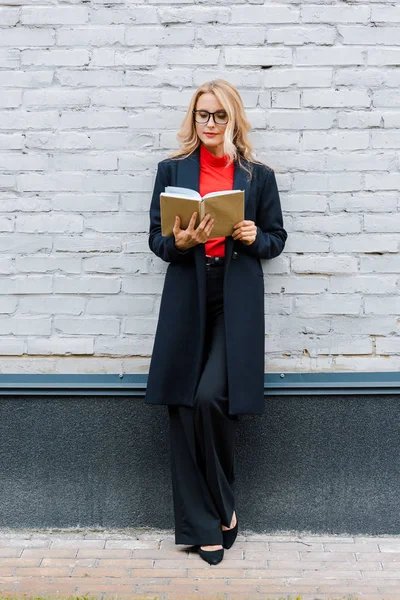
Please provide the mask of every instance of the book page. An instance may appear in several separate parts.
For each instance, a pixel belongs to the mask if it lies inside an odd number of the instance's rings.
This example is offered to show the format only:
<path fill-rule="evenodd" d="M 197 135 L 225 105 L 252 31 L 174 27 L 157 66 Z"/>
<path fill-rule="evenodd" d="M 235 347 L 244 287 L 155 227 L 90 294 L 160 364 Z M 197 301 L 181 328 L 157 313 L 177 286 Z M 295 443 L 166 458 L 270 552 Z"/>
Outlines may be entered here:
<path fill-rule="evenodd" d="M 203 196 L 203 200 L 211 197 L 223 195 L 235 194 L 238 192 L 243 191 L 241 190 L 225 190 L 227 191 L 223 191 L 211 192 Z"/>
<path fill-rule="evenodd" d="M 187 197 L 192 198 L 201 199 L 201 195 L 195 190 L 188 188 L 181 187 L 175 186 L 166 186 L 165 191 L 169 196 L 173 195 L 179 197 Z"/>

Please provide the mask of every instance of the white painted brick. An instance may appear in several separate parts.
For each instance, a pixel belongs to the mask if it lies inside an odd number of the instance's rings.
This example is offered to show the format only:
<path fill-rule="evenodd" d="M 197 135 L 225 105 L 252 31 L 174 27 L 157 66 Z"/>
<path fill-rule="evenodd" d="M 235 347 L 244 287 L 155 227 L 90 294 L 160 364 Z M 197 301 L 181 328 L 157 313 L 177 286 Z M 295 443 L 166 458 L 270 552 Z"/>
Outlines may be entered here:
<path fill-rule="evenodd" d="M 230 23 L 239 23 L 270 24 L 275 23 L 279 24 L 284 23 L 296 23 L 299 21 L 300 13 L 298 8 L 281 6 L 244 6 L 236 6 L 232 7 Z"/>
<path fill-rule="evenodd" d="M 344 256 L 337 257 L 333 256 L 316 256 L 310 255 L 308 256 L 301 256 L 293 257 L 291 262 L 293 272 L 298 273 L 312 273 L 327 274 L 344 273 L 351 274 L 357 272 L 357 261 L 356 257 Z"/>
<path fill-rule="evenodd" d="M 54 293 L 67 294 L 118 294 L 121 287 L 119 278 L 115 277 L 89 276 L 85 276 L 84 278 L 70 276 L 55 275 L 54 280 Z"/>
<path fill-rule="evenodd" d="M 56 73 L 56 79 L 62 86 L 79 87 L 108 87 L 121 86 L 123 83 L 123 73 L 119 71 L 107 70 L 75 71 L 61 70 Z"/>
<path fill-rule="evenodd" d="M 350 294 L 348 295 L 341 295 L 339 299 L 337 294 L 322 294 L 309 297 L 305 295 L 294 299 L 293 313 L 300 316 L 315 315 L 333 315 L 337 314 L 342 315 L 348 314 L 355 315 L 361 314 L 362 299 L 361 295 Z"/>
<path fill-rule="evenodd" d="M 300 108 L 300 98 L 301 100 L 300 92 L 295 91 L 283 92 L 277 91 L 273 91 L 271 95 L 271 103 L 273 107 L 282 108 Z M 261 93 L 260 102 L 261 107 L 268 106 L 269 98 L 265 104 L 265 95 Z"/>
<path fill-rule="evenodd" d="M 117 50 L 115 53 L 115 66 L 124 65 L 156 65 L 158 61 L 159 53 L 158 48 L 150 48 L 148 49 L 136 48 L 125 52 Z"/>
<path fill-rule="evenodd" d="M 95 353 L 99 355 L 126 356 L 130 356 L 133 354 L 141 356 L 150 356 L 153 346 L 153 336 L 146 336 L 122 337 L 114 338 L 101 336 L 94 339 L 95 347 Z"/>
<path fill-rule="evenodd" d="M 15 234 L 9 236 L 5 235 L 0 236 L 0 252 L 11 254 L 21 254 L 49 251 L 52 249 L 52 237 L 41 234 L 40 235 L 24 234 L 15 233 Z"/>
<path fill-rule="evenodd" d="M 1 129 L 4 130 L 46 129 L 52 128 L 58 126 L 59 116 L 57 111 L 47 111 L 49 112 L 41 111 L 37 112 L 33 111 L 14 111 L 12 112 L 0 112 L 0 117 Z"/>
<path fill-rule="evenodd" d="M 0 27 L 7 27 L 14 26 L 18 23 L 20 16 L 20 10 L 17 8 L 4 7 L 0 7 Z"/>
<path fill-rule="evenodd" d="M 6 29 L 1 31 L 0 42 L 0 46 L 8 46 L 20 48 L 44 47 L 55 45 L 55 31 L 52 29 L 36 29 L 25 27 L 17 27 L 15 28 Z"/>
<path fill-rule="evenodd" d="M 16 187 L 16 180 L 15 176 L 11 175 L 0 175 L 0 189 L 10 190 L 14 190 Z"/>
<path fill-rule="evenodd" d="M 225 25 L 221 25 L 217 26 L 213 25 L 209 25 L 204 27 L 199 28 L 197 34 L 197 39 L 205 45 L 218 45 L 222 44 L 231 45 L 247 45 L 264 44 L 265 40 L 265 32 L 259 27 L 232 27 Z"/>
<path fill-rule="evenodd" d="M 105 89 L 101 90 L 96 90 L 92 92 L 92 101 L 94 105 L 118 107 L 119 106 L 136 108 L 141 106 L 146 107 L 153 105 L 159 105 L 160 101 L 160 93 L 158 90 L 134 89 L 119 88 L 114 90 L 109 90 Z"/>
<path fill-rule="evenodd" d="M 139 232 L 148 231 L 149 221 L 147 213 L 129 213 L 125 215 L 115 216 L 112 220 L 107 216 L 85 216 L 85 224 L 88 229 L 96 231 L 109 232 Z"/>
<path fill-rule="evenodd" d="M 269 128 L 281 130 L 284 129 L 297 130 L 295 131 L 306 129 L 329 129 L 333 126 L 335 118 L 334 114 L 329 111 L 317 111 L 319 112 L 301 110 L 295 111 L 289 110 L 281 111 L 277 109 L 273 111 L 272 115 L 269 121 Z"/>
<path fill-rule="evenodd" d="M 374 275 L 362 275 L 343 277 L 335 276 L 330 278 L 329 291 L 332 293 L 345 293 L 382 294 L 395 294 L 397 289 L 396 285 L 398 277 L 395 275 L 388 275 L 386 274 L 384 278 L 378 278 Z"/>
<path fill-rule="evenodd" d="M 389 131 L 387 129 L 383 131 L 371 131 L 371 148 L 400 148 L 400 131 L 395 130 Z"/>
<path fill-rule="evenodd" d="M 12 216 L 3 216 L 5 217 L 0 216 L 0 231 L 5 232 L 10 232 L 14 230 L 14 217 Z"/>
<path fill-rule="evenodd" d="M 267 43 L 280 43 L 293 46 L 311 43 L 316 44 L 330 45 L 334 44 L 336 33 L 336 28 L 324 26 L 314 27 L 313 26 L 303 27 L 298 26 L 294 27 L 287 26 L 289 27 L 276 27 L 268 29 L 267 34 Z"/>
<path fill-rule="evenodd" d="M 344 6 L 315 5 L 309 6 L 303 5 L 301 12 L 301 21 L 304 23 L 330 23 L 334 24 L 339 23 L 368 23 L 370 15 L 370 10 L 369 6 Z"/>
<path fill-rule="evenodd" d="M 56 133 L 38 132 L 26 133 L 26 140 L 25 144 L 27 148 L 35 148 L 53 150 L 76 150 L 88 148 L 90 147 L 91 140 L 86 133 L 78 132 L 60 132 Z"/>
<path fill-rule="evenodd" d="M 97 108 L 77 111 L 75 110 L 63 110 L 61 115 L 60 124 L 60 128 L 65 129 L 96 129 L 123 128 L 128 127 L 128 115 L 126 111 L 120 108 L 110 109 Z M 70 135 L 86 135 L 84 134 L 75 132 Z M 62 133 L 59 135 L 66 135 Z M 89 141 L 88 146 L 91 145 Z"/>
<path fill-rule="evenodd" d="M 397 6 L 390 3 L 389 5 L 385 6 L 384 4 L 380 5 L 371 5 L 371 22 L 377 23 L 396 22 L 400 22 L 400 6 Z"/>
<path fill-rule="evenodd" d="M 89 51 L 78 48 L 74 49 L 62 50 L 52 48 L 49 50 L 23 50 L 21 54 L 21 63 L 24 65 L 32 65 L 42 67 L 54 66 L 63 67 L 82 67 L 85 65 L 89 64 L 90 56 Z"/>
<path fill-rule="evenodd" d="M 122 244 L 120 239 L 116 236 L 98 237 L 94 234 L 90 235 L 73 236 L 54 236 L 53 247 L 54 251 L 77 253 L 98 252 L 120 252 L 122 249 Z"/>
<path fill-rule="evenodd" d="M 286 195 L 284 200 L 283 207 L 285 211 L 294 212 L 325 212 L 327 208 L 327 202 L 326 198 L 316 195 L 311 195 L 300 194 L 296 195 Z"/>
<path fill-rule="evenodd" d="M 297 277 L 293 276 L 289 277 L 284 277 L 281 275 L 269 275 L 265 282 L 265 291 L 269 293 L 296 294 L 316 294 L 328 291 L 328 283 L 329 281 L 327 277 L 321 277 L 303 276 Z"/>
<path fill-rule="evenodd" d="M 22 101 L 22 92 L 19 90 L 2 90 L 0 97 L 0 109 L 9 108 L 15 108 L 20 106 Z"/>
<path fill-rule="evenodd" d="M 61 337 L 59 338 L 51 337 L 49 338 L 27 338 L 26 342 L 27 344 L 27 354 L 60 354 L 64 355 L 75 354 L 93 354 L 94 344 L 94 339 L 86 339 L 83 337 Z"/>
<path fill-rule="evenodd" d="M 56 194 L 52 201 L 52 206 L 54 210 L 84 212 L 88 211 L 99 212 L 110 212 L 118 210 L 118 194 L 87 194 L 83 195 L 73 194 Z"/>
<path fill-rule="evenodd" d="M 372 45 L 380 44 L 389 45 L 399 45 L 398 29 L 397 27 L 355 26 L 338 26 L 338 32 L 341 37 L 343 44 Z"/>
<path fill-rule="evenodd" d="M 77 297 L 45 296 L 30 296 L 28 297 L 22 297 L 19 299 L 18 306 L 20 314 L 42 314 L 47 318 L 49 314 L 54 314 L 77 315 L 82 314 L 85 306 L 86 299 Z"/>
<path fill-rule="evenodd" d="M 180 23 L 228 23 L 230 16 L 230 12 L 229 8 L 216 7 L 210 8 L 189 6 L 191 7 L 178 7 L 160 8 L 158 12 L 161 23 L 167 23 L 171 24 Z"/>
<path fill-rule="evenodd" d="M 212 65 L 216 65 L 218 62 L 220 54 L 220 49 L 208 48 L 197 48 L 184 47 L 177 49 L 168 49 L 162 48 L 161 53 L 161 60 L 167 64 L 172 65 L 197 65 L 201 64 Z"/>
<path fill-rule="evenodd" d="M 14 154 L 0 153 L 0 170 L 9 171 L 26 171 L 45 170 L 49 169 L 50 165 L 49 157 L 43 155 L 27 154 L 22 154 L 18 156 Z"/>
<path fill-rule="evenodd" d="M 68 154 L 60 154 L 54 158 L 52 164 L 53 168 L 60 171 L 67 170 L 79 170 L 79 168 L 89 171 L 116 171 L 118 167 L 117 162 L 117 158 L 115 155 L 99 154 L 94 154 L 82 156 L 78 154 L 74 155 Z"/>
<path fill-rule="evenodd" d="M 400 213 L 398 214 L 394 214 L 380 215 L 382 214 L 366 215 L 364 217 L 364 231 L 380 232 L 384 233 L 387 232 L 400 233 Z"/>
<path fill-rule="evenodd" d="M 120 329 L 120 323 L 119 319 L 111 317 L 92 318 L 86 317 L 72 318 L 54 317 L 54 332 L 58 334 L 89 335 L 97 336 L 98 335 L 105 335 L 118 336 Z"/>
<path fill-rule="evenodd" d="M 400 296 L 399 295 L 395 296 L 389 296 L 385 297 L 379 296 L 366 296 L 364 301 L 365 303 L 365 314 L 383 315 L 387 314 L 396 315 L 398 316 L 400 312 Z"/>
<path fill-rule="evenodd" d="M 304 88 L 313 87 L 311 88 L 328 87 L 332 84 L 333 70 L 330 68 L 318 68 L 308 67 L 307 69 L 294 67 L 292 68 L 286 68 L 277 66 L 272 69 L 266 70 L 264 76 L 264 87 L 269 88 L 277 87 L 280 88 L 287 88 L 292 85 L 295 85 Z"/>
<path fill-rule="evenodd" d="M 73 6 L 69 7 L 65 6 L 47 7 L 36 6 L 34 7 L 26 7 L 21 9 L 21 23 L 25 25 L 61 25 L 65 24 L 78 25 L 87 22 L 88 18 L 88 8 L 84 7 L 79 7 Z"/>
<path fill-rule="evenodd" d="M 17 256 L 15 260 L 15 267 L 17 272 L 39 272 L 43 273 L 60 271 L 60 272 L 80 274 L 82 269 L 81 259 L 68 256 L 59 256 L 39 255 L 41 254 L 34 256 L 25 255 L 23 256 Z"/>
<path fill-rule="evenodd" d="M 117 315 L 140 316 L 153 315 L 154 298 L 150 296 L 136 296 L 120 295 L 117 297 L 110 296 L 104 297 L 96 297 L 88 300 L 86 308 L 86 314 L 91 315 L 93 314 L 113 316 Z"/>
<path fill-rule="evenodd" d="M 159 22 L 157 12 L 154 7 L 136 6 L 131 6 L 127 5 L 121 8 L 102 8 L 93 7 L 90 13 L 90 20 L 91 24 L 111 25 L 126 24 L 132 24 L 136 25 L 143 24 L 155 24 Z"/>
<path fill-rule="evenodd" d="M 100 46 L 118 44 L 124 44 L 125 29 L 122 27 L 95 27 L 70 28 L 61 28 L 57 29 L 57 45 L 70 47 L 71 46 Z"/>
<path fill-rule="evenodd" d="M 265 348 L 266 352 L 279 352 L 283 353 L 298 352 L 306 352 L 312 357 L 316 357 L 319 355 L 341 355 L 345 354 L 352 355 L 356 354 L 359 355 L 371 354 L 372 350 L 372 342 L 368 337 L 346 338 L 348 337 L 341 338 L 340 336 L 332 337 L 331 335 L 313 336 L 303 336 L 299 338 L 276 336 L 270 336 L 265 338 Z"/>
<path fill-rule="evenodd" d="M 376 353 L 380 355 L 393 354 L 400 354 L 400 336 L 396 337 L 388 337 L 384 339 L 379 337 L 376 341 Z"/>
<path fill-rule="evenodd" d="M 355 128 L 359 129 L 363 129 L 373 127 L 378 127 L 382 126 L 382 116 L 376 111 L 366 111 L 344 112 L 337 112 L 337 123 L 339 128 L 350 129 Z"/>
<path fill-rule="evenodd" d="M 400 326 L 396 321 L 396 317 L 370 317 L 362 315 L 356 317 L 335 315 L 331 317 L 331 331 L 333 331 L 340 335 L 342 334 L 351 335 L 391 335 L 396 332 L 399 333 Z"/>
<path fill-rule="evenodd" d="M 157 324 L 157 319 L 143 318 L 130 317 L 126 318 L 122 329 L 123 333 L 131 334 L 148 335 L 155 335 Z"/>
<path fill-rule="evenodd" d="M 236 48 L 230 47 L 225 48 L 225 65 L 256 66 L 283 65 L 291 64 L 292 60 L 291 50 L 284 48 L 246 48 L 238 47 Z"/>
<path fill-rule="evenodd" d="M 183 27 L 165 28 L 167 27 L 152 26 L 154 27 L 127 28 L 125 36 L 125 42 L 127 46 L 134 46 L 171 45 L 175 46 L 184 45 L 189 45 L 194 42 L 195 34 L 195 29 L 187 26 Z"/>
<path fill-rule="evenodd" d="M 240 69 L 236 70 L 232 69 L 229 70 L 229 81 L 234 85 L 239 87 L 240 89 L 249 87 L 258 89 L 261 85 L 262 79 L 262 75 L 258 69 L 249 69 L 244 70 Z M 217 78 L 227 78 L 227 73 L 225 68 L 218 69 L 218 68 L 212 70 L 199 67 L 192 70 L 193 76 L 193 83 L 196 87 L 202 85 L 205 81 Z"/>
<path fill-rule="evenodd" d="M 379 195 L 379 202 L 377 202 L 375 194 L 333 194 L 328 200 L 329 208 L 331 212 L 343 211 L 350 212 L 361 212 L 365 213 L 372 212 L 391 212 L 396 210 L 396 205 L 397 201 L 396 194 L 388 192 L 389 193 Z"/>
<path fill-rule="evenodd" d="M 303 148 L 306 150 L 323 150 L 327 149 L 350 150 L 366 149 L 369 145 L 369 133 L 365 131 L 358 132 L 354 131 L 337 131 L 330 133 L 326 133 L 323 137 L 318 133 L 310 131 L 303 131 Z"/>
<path fill-rule="evenodd" d="M 83 217 L 80 215 L 64 215 L 56 214 L 52 215 L 42 214 L 40 215 L 18 215 L 16 222 L 17 230 L 20 232 L 35 233 L 47 233 L 52 232 L 56 233 L 65 232 L 83 232 Z"/>
<path fill-rule="evenodd" d="M 298 48 L 296 54 L 296 62 L 297 66 L 308 65 L 316 66 L 321 65 L 330 65 L 334 66 L 347 65 L 364 65 L 364 55 L 362 50 L 357 48 L 339 47 L 326 48 L 322 47 L 309 47 L 305 48 Z"/>
<path fill-rule="evenodd" d="M 7 297 L 1 299 L 0 306 L 0 314 L 9 314 L 14 313 L 15 310 L 17 306 L 18 302 L 17 298 Z"/>
<path fill-rule="evenodd" d="M 5 356 L 20 355 L 24 353 L 25 344 L 24 340 L 12 338 L 0 338 L 0 354 Z"/>
<path fill-rule="evenodd" d="M 400 255 L 395 255 L 387 256 L 381 255 L 383 256 L 375 256 L 360 258 L 360 272 L 385 273 L 400 273 Z"/>
<path fill-rule="evenodd" d="M 298 332 L 300 334 L 326 334 L 330 332 L 330 320 L 323 317 L 318 318 L 313 316 L 309 317 L 296 317 L 292 315 L 265 315 L 265 330 L 267 335 L 274 334 L 278 334 L 286 336 L 292 335 L 294 331 Z M 356 318 L 350 317 L 354 320 Z"/>
<path fill-rule="evenodd" d="M 188 86 L 192 85 L 193 70 L 190 68 L 180 68 L 175 66 L 171 69 L 163 66 L 161 69 L 132 70 L 134 69 L 125 70 L 125 77 L 124 84 L 129 86 L 133 85 L 134 86 L 157 87 L 166 85 L 175 87 Z"/>
<path fill-rule="evenodd" d="M 367 52 L 367 65 L 381 66 L 398 65 L 400 60 L 400 48 L 369 48 Z"/>
<path fill-rule="evenodd" d="M 101 273 L 130 273 L 139 274 L 148 272 L 148 258 L 136 258 L 116 256 L 110 256 L 102 255 L 104 256 L 88 257 L 83 259 L 83 266 L 86 273 L 90 272 Z"/>
<path fill-rule="evenodd" d="M 284 252 L 309 253 L 318 253 L 329 252 L 330 248 L 330 240 L 325 236 L 317 235 L 315 234 L 309 235 L 301 233 L 291 232 L 285 245 Z"/>
<path fill-rule="evenodd" d="M 0 294 L 14 295 L 15 294 L 44 294 L 53 292 L 52 280 L 52 276 L 43 276 L 28 275 L 24 276 L 19 276 L 3 278 L 0 278 Z"/>
<path fill-rule="evenodd" d="M 398 252 L 398 241 L 391 235 L 372 235 L 358 234 L 360 235 L 338 236 L 333 237 L 331 241 L 331 251 L 338 254 L 343 253 L 349 253 L 353 252 L 362 253 L 393 252 Z"/>
<path fill-rule="evenodd" d="M 141 276 L 123 278 L 121 291 L 128 294 L 134 294 L 140 292 L 140 294 L 161 294 L 164 284 L 164 276 L 145 275 L 139 275 Z"/>
<path fill-rule="evenodd" d="M 374 91 L 372 101 L 373 99 L 373 105 L 377 107 L 398 107 L 398 98 L 394 90 L 377 90 L 379 91 Z"/>
<path fill-rule="evenodd" d="M 43 335 L 49 336 L 51 333 L 51 318 L 47 319 L 43 317 L 19 317 L 12 319 L 10 327 L 11 329 L 10 333 L 19 336 L 36 335 L 45 336 Z"/>
<path fill-rule="evenodd" d="M 22 134 L 14 133 L 16 134 L 0 134 L 0 150 L 9 150 L 20 149 L 23 147 L 24 139 Z"/>
<path fill-rule="evenodd" d="M 51 85 L 53 78 L 53 71 L 31 71 L 27 72 L 21 71 L 5 71 L 3 70 L 1 74 L 0 83 L 0 87 L 29 88 L 41 87 Z M 24 51 L 22 51 L 21 56 L 24 56 Z"/>
<path fill-rule="evenodd" d="M 21 191 L 74 191 L 78 192 L 82 190 L 85 178 L 85 173 L 50 173 L 45 174 L 37 173 L 19 175 L 18 180 L 18 190 Z"/>
<path fill-rule="evenodd" d="M 85 107 L 90 105 L 90 97 L 86 90 L 68 90 L 59 88 L 59 89 L 54 88 L 50 90 L 28 90 L 24 92 L 24 105 L 30 108 L 33 107 L 67 107 L 71 106 L 78 107 Z"/>
<path fill-rule="evenodd" d="M 19 67 L 20 63 L 20 50 L 12 48 L 8 49 L 0 49 L 0 63 L 3 68 L 12 68 Z"/>
<path fill-rule="evenodd" d="M 303 95 L 303 107 L 324 107 L 347 107 L 362 108 L 370 106 L 371 102 L 370 98 L 367 92 L 362 90 L 318 90 L 304 90 Z"/>
<path fill-rule="evenodd" d="M 361 231 L 361 217 L 357 215 L 349 215 L 333 214 L 335 215 L 323 216 L 296 216 L 293 218 L 292 225 L 293 229 L 297 231 L 324 233 L 349 233 Z"/>

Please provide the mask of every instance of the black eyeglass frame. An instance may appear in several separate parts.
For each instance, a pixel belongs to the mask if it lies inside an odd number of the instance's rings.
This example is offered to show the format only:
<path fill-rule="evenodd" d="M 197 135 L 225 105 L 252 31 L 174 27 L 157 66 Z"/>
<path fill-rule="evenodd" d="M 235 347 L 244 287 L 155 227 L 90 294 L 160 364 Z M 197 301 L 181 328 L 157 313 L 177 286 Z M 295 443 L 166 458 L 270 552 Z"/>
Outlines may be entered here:
<path fill-rule="evenodd" d="M 202 110 L 193 110 L 192 113 L 193 113 L 195 122 L 199 123 L 200 124 L 208 124 L 208 123 L 212 114 L 213 120 L 216 125 L 224 125 L 228 123 L 229 121 L 229 117 L 226 112 L 227 111 L 220 110 L 213 112 L 208 111 L 204 109 L 200 109 Z M 208 120 L 200 123 L 196 120 L 196 113 L 199 112 L 204 112 L 208 113 Z M 226 113 L 226 117 L 227 119 L 225 123 L 217 123 L 215 120 L 215 114 L 218 113 L 222 113 L 220 112 L 224 112 Z"/>

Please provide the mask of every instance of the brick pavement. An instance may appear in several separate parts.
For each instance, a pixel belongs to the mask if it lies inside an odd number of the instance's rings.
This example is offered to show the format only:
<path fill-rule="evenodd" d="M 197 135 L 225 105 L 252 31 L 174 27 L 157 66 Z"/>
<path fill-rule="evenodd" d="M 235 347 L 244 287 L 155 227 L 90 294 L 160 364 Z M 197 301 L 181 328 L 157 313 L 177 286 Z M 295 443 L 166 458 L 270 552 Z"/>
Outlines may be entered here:
<path fill-rule="evenodd" d="M 320 536 L 301 533 L 289 534 L 259 535 L 242 531 L 231 550 L 225 550 L 224 560 L 217 566 L 209 566 L 189 546 L 175 546 L 172 532 L 140 529 L 108 530 L 78 529 L 58 530 L 4 530 L 0 531 L 0 592 L 5 595 L 46 595 L 50 597 L 87 594 L 99 598 L 126 598 L 172 600 L 212 599 L 217 600 L 265 600 L 300 596 L 302 600 L 328 600 L 340 598 L 355 600 L 400 600 L 400 536 L 371 537 L 367 536 Z"/>

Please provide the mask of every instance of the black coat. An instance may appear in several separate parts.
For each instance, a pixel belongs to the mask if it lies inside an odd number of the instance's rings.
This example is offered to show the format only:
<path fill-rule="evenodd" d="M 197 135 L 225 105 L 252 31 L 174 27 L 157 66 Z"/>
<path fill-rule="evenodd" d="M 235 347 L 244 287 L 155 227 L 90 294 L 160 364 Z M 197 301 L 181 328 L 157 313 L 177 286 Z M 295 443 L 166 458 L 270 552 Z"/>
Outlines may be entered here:
<path fill-rule="evenodd" d="M 163 237 L 161 233 L 159 197 L 167 185 L 191 188 L 199 192 L 200 161 L 198 148 L 186 159 L 166 159 L 159 162 L 150 209 L 150 225 L 149 246 L 156 255 L 169 263 L 166 273 L 146 391 L 145 403 L 155 404 L 192 406 L 203 363 L 203 354 L 205 338 L 206 294 L 205 245 L 199 244 L 184 252 L 176 250 L 174 236 Z M 257 238 L 249 247 L 230 236 L 225 239 L 224 303 L 229 399 L 229 414 L 262 414 L 264 410 L 264 340 L 265 336 L 263 271 L 259 259 L 272 259 L 282 252 L 287 236 L 283 223 L 279 196 L 274 171 L 265 165 L 250 163 L 254 170 L 251 182 L 245 170 L 235 163 L 233 189 L 245 190 L 245 219 L 254 221 L 257 226 Z"/>

